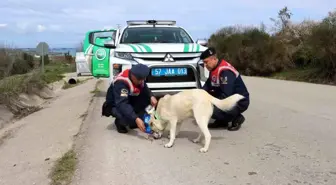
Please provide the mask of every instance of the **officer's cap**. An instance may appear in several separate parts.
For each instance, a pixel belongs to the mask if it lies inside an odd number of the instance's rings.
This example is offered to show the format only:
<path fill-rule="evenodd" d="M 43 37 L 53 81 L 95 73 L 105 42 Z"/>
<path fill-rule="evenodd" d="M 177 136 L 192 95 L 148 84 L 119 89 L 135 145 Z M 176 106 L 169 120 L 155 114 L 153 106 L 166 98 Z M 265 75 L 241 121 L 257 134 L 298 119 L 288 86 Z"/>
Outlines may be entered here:
<path fill-rule="evenodd" d="M 212 47 L 209 47 L 209 48 L 202 52 L 200 56 L 200 59 L 203 60 L 207 58 L 216 54 L 216 50 Z"/>
<path fill-rule="evenodd" d="M 136 64 L 138 65 L 133 65 L 131 69 L 130 70 L 130 71 L 136 78 L 140 79 L 144 79 L 148 76 L 150 71 L 149 67 L 143 64 Z"/>

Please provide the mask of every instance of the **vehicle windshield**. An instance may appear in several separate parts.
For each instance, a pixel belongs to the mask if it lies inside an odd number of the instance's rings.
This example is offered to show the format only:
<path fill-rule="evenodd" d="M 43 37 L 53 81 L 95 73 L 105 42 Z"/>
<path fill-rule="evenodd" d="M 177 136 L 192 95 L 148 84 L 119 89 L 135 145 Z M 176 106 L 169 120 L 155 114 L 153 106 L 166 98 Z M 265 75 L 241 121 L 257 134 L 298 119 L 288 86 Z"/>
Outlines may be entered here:
<path fill-rule="evenodd" d="M 186 32 L 186 31 L 181 28 L 171 27 L 137 27 L 133 28 L 126 28 L 123 33 L 120 43 L 125 43 L 123 44 L 130 43 L 193 43 L 193 42 L 191 38 Z"/>

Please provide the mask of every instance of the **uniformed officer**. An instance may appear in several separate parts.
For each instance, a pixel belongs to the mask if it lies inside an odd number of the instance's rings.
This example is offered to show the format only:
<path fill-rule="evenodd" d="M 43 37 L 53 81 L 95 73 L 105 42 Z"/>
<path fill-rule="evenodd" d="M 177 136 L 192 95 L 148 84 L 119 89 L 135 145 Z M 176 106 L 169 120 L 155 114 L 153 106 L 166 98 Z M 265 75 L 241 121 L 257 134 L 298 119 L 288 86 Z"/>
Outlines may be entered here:
<path fill-rule="evenodd" d="M 158 102 L 145 82 L 145 80 L 149 73 L 149 69 L 146 65 L 140 64 L 136 64 L 131 69 L 127 69 L 122 72 L 115 78 L 114 83 L 111 83 L 106 96 L 106 102 L 111 105 L 112 110 L 111 114 L 115 117 L 115 123 L 118 133 L 128 133 L 127 126 L 132 129 L 138 128 L 145 133 L 145 126 L 143 120 L 143 116 L 145 112 L 145 108 L 150 104 L 155 107 Z"/>
<path fill-rule="evenodd" d="M 237 106 L 233 110 L 228 112 L 224 112 L 216 107 L 214 107 L 214 112 L 211 119 L 216 119 L 214 123 L 208 125 L 209 128 L 213 128 L 224 127 L 228 126 L 228 130 L 233 131 L 239 130 L 241 126 L 245 119 L 242 113 L 248 109 L 250 102 L 249 93 L 238 71 L 229 63 L 223 59 L 219 60 L 216 56 L 216 52 L 214 48 L 210 47 L 202 53 L 200 57 L 203 61 L 205 67 L 210 71 L 209 77 L 202 88 L 210 94 L 215 97 L 219 99 L 224 99 L 236 93 L 243 95 L 245 98 L 239 101 Z M 231 121 L 231 125 L 227 124 Z"/>

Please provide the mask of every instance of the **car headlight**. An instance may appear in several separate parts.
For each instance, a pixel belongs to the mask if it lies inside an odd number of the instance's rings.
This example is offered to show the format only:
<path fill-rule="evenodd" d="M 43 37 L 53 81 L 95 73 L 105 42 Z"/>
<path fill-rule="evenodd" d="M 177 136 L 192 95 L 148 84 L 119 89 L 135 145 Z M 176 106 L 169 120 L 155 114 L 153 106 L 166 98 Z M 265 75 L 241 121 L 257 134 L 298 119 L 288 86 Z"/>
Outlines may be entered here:
<path fill-rule="evenodd" d="M 131 54 L 132 53 L 122 52 L 115 52 L 115 57 L 117 58 L 129 60 L 134 60 Z"/>

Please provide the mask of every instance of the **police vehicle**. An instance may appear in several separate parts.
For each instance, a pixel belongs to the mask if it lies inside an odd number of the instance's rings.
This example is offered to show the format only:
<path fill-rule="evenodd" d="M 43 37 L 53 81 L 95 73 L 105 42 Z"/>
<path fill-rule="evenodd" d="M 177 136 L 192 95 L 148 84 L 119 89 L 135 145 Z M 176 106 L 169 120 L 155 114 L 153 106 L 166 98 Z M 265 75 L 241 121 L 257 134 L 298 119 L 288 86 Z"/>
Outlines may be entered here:
<path fill-rule="evenodd" d="M 129 20 L 123 29 L 117 29 L 114 35 L 114 39 L 105 40 L 103 46 L 94 52 L 90 52 L 90 47 L 87 51 L 91 54 L 91 62 L 92 56 L 97 58 L 97 62 L 102 64 L 94 64 L 101 68 L 109 71 L 110 84 L 116 76 L 122 71 L 129 68 L 138 63 L 141 63 L 149 66 L 151 72 L 146 80 L 149 87 L 156 96 L 161 96 L 165 94 L 173 94 L 185 89 L 201 88 L 201 78 L 208 75 L 208 71 L 202 67 L 202 61 L 199 59 L 201 52 L 207 49 L 204 45 L 207 43 L 203 40 L 194 41 L 190 34 L 183 28 L 176 25 L 176 21 L 168 20 Z M 101 61 L 109 61 L 109 65 L 105 63 Z M 99 74 L 93 74 L 93 76 L 99 76 Z M 90 39 L 93 43 L 94 38 Z M 98 33 L 93 33 L 93 35 Z M 106 76 L 106 74 L 101 76 Z"/>

